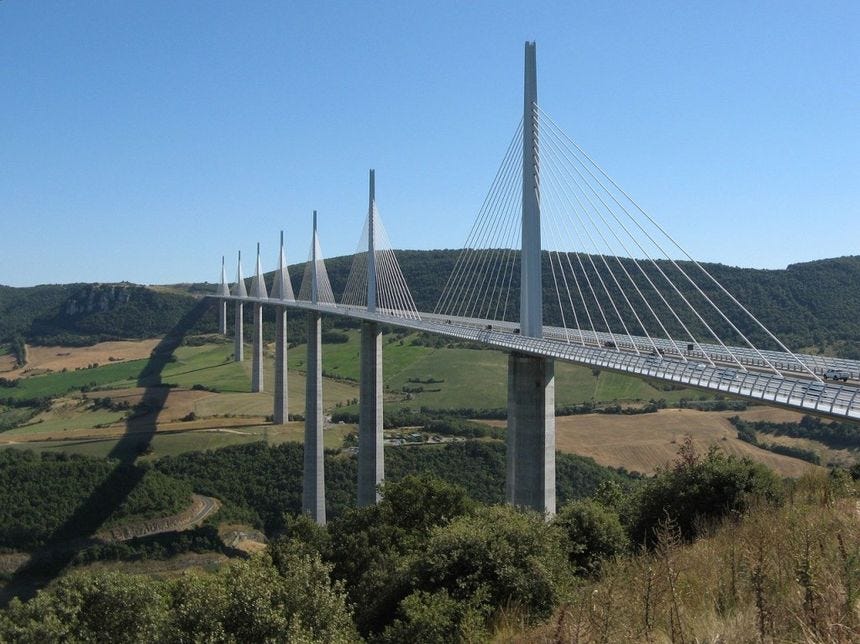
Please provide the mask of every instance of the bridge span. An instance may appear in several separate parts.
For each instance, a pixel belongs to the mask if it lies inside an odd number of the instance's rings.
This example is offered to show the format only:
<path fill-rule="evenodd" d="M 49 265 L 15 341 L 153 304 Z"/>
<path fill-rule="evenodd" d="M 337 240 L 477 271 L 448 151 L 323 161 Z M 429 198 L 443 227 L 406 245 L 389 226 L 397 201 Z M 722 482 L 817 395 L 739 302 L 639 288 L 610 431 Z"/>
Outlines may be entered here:
<path fill-rule="evenodd" d="M 549 516 L 555 513 L 555 361 L 559 360 L 688 386 L 837 419 L 860 420 L 860 362 L 793 353 L 704 267 L 696 261 L 538 107 L 535 44 L 525 43 L 524 115 L 433 313 L 418 311 L 377 210 L 374 171 L 370 171 L 368 212 L 342 297 L 335 299 L 323 259 L 314 212 L 310 253 L 299 293 L 295 296 L 287 269 L 283 235 L 271 293 L 267 291 L 259 250 L 250 290 L 245 287 L 240 254 L 235 283 L 231 290 L 222 257 L 221 283 L 216 293 L 220 333 L 227 335 L 227 302 L 234 306 L 235 361 L 244 360 L 244 306 L 253 308 L 252 391 L 263 391 L 263 306 L 276 308 L 274 419 L 278 424 L 287 420 L 287 308 L 305 316 L 307 325 L 306 393 L 303 510 L 320 523 L 326 522 L 323 447 L 321 314 L 361 320 L 358 475 L 358 505 L 376 504 L 384 470 L 383 443 L 382 328 L 388 325 L 481 344 L 508 353 L 508 422 L 506 436 L 506 498 L 509 503 L 532 508 Z M 562 326 L 545 325 L 544 314 L 549 309 Z"/>
<path fill-rule="evenodd" d="M 330 305 L 299 301 L 286 301 L 230 296 L 221 300 L 277 306 L 368 321 L 476 343 L 508 352 L 516 352 L 686 385 L 708 391 L 714 391 L 765 404 L 770 404 L 840 420 L 860 420 L 860 386 L 825 382 L 811 377 L 798 366 L 795 358 L 799 358 L 815 373 L 821 375 L 828 369 L 849 370 L 853 379 L 860 378 L 860 361 L 769 351 L 768 358 L 782 370 L 779 374 L 765 369 L 765 362 L 739 347 L 731 347 L 735 352 L 748 355 L 742 360 L 748 368 L 742 370 L 731 364 L 731 358 L 721 346 L 709 345 L 707 354 L 691 351 L 679 356 L 670 354 L 676 343 L 665 339 L 660 342 L 666 353 L 653 355 L 644 337 L 637 345 L 638 353 L 632 346 L 605 347 L 609 335 L 597 333 L 589 337 L 590 344 L 580 344 L 569 338 L 571 330 L 557 327 L 544 327 L 544 338 L 522 336 L 516 323 L 441 316 L 437 314 L 422 314 L 420 319 L 405 318 L 382 311 L 370 312 L 365 308 L 340 304 Z"/>

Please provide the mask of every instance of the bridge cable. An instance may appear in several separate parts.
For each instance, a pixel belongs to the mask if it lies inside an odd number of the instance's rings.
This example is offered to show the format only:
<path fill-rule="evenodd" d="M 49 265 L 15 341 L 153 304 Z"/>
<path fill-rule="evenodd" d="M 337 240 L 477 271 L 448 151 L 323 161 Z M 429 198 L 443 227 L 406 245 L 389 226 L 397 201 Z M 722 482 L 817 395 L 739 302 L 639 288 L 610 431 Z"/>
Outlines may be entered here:
<path fill-rule="evenodd" d="M 489 206 L 496 197 L 496 193 L 501 182 L 507 183 L 506 176 L 510 174 L 513 162 L 516 157 L 517 144 L 521 149 L 522 137 L 522 121 L 520 121 L 516 131 L 510 142 L 494 179 L 470 231 L 463 249 L 456 260 L 455 265 L 442 292 L 433 313 L 443 314 L 455 307 L 456 297 L 461 293 L 464 277 L 469 272 L 468 268 L 476 252 L 475 248 L 480 248 L 479 240 L 483 239 L 484 231 L 490 211 Z"/>
<path fill-rule="evenodd" d="M 725 351 L 738 365 L 743 371 L 747 371 L 745 367 L 738 359 L 733 352 L 724 343 L 698 311 L 681 292 L 674 283 L 663 270 L 654 260 L 644 247 L 642 246 L 618 218 L 612 210 L 603 202 L 608 211 L 616 221 L 627 233 L 637 246 L 646 256 L 650 262 L 672 288 L 675 292 L 684 302 L 687 306 L 696 316 L 703 325 L 716 340 Z M 688 275 L 668 256 L 662 248 L 639 224 L 622 205 L 613 197 L 613 200 L 625 211 L 628 216 L 646 236 L 669 260 L 693 285 L 701 294 L 701 291 L 696 283 L 690 279 Z M 660 295 L 664 302 L 679 322 L 683 325 L 683 323 L 674 311 L 670 304 L 662 297 L 662 293 L 654 286 L 656 292 Z M 704 355 L 708 354 L 701 346 L 692 334 L 689 334 Z M 564 134 L 557 125 L 554 124 L 548 116 L 546 117 L 554 128 L 562 135 Z M 608 191 L 605 186 L 594 177 L 595 181 L 611 196 L 611 191 Z M 727 322 L 735 328 L 731 321 L 727 319 Z M 751 343 L 747 340 L 747 344 L 753 348 Z M 721 315 L 726 319 L 724 314 L 720 311 Z M 769 362 L 767 363 L 773 368 Z M 576 159 L 575 154 L 573 159 Z M 707 298 L 703 293 L 702 294 L 703 296 Z M 740 334 L 742 338 L 744 336 Z M 576 161 L 581 164 L 578 160 Z M 592 173 L 590 173 L 593 178 Z"/>
<path fill-rule="evenodd" d="M 673 244 L 677 248 L 719 288 L 722 292 L 748 316 L 773 340 L 796 361 L 799 366 L 820 382 L 820 378 L 813 371 L 809 369 L 803 361 L 783 344 L 764 324 L 741 303 L 704 267 L 687 252 L 672 236 L 649 215 L 583 150 L 572 140 L 570 141 L 596 169 L 647 218 L 649 222 L 664 234 Z M 780 373 L 758 350 L 757 348 L 747 341 L 751 348 L 776 372 Z"/>
<path fill-rule="evenodd" d="M 671 336 L 665 328 L 662 322 L 653 310 L 642 292 L 619 258 L 618 253 L 613 251 L 611 246 L 603 233 L 602 229 L 591 217 L 577 196 L 574 193 L 574 198 L 579 205 L 581 211 L 592 225 L 608 251 L 644 302 L 663 330 L 667 338 L 671 338 Z M 615 274 L 609 266 L 607 261 L 605 255 L 601 254 L 604 263 L 612 276 L 613 280 L 624 298 L 624 299 L 655 353 L 660 351 L 636 309 L 626 294 L 626 290 L 622 287 Z M 572 211 L 576 212 L 565 183 L 559 177 L 555 170 L 555 166 L 550 166 L 550 170 L 553 174 L 553 178 L 560 187 Z M 598 210 L 593 202 L 584 191 L 575 177 L 571 178 L 587 200 L 594 211 L 600 218 L 606 228 L 610 230 L 617 240 L 617 235 L 601 216 Z M 557 144 L 552 136 L 546 136 L 547 139 L 553 147 L 557 149 Z M 593 246 L 597 249 L 597 245 L 593 238 L 588 234 Z M 560 156 L 558 159 L 558 166 L 563 167 Z M 631 337 L 631 342 L 638 353 L 638 351 Z M 683 354 L 676 345 L 679 354 L 683 356 Z M 626 250 L 626 246 L 621 243 L 622 247 Z M 580 218 L 580 223 L 584 226 Z"/>

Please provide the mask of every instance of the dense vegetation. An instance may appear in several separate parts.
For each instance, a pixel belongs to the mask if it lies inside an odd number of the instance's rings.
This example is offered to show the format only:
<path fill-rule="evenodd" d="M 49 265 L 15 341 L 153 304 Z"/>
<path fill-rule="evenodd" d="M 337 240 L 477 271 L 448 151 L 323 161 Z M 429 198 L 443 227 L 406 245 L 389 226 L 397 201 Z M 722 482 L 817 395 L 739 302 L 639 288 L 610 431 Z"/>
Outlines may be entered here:
<path fill-rule="evenodd" d="M 787 445 L 762 441 L 753 427 L 753 423 L 743 421 L 738 417 L 733 417 L 729 420 L 737 427 L 737 435 L 739 439 L 766 450 L 779 454 L 806 461 L 817 465 L 821 464 L 821 458 L 819 454 L 812 450 L 803 448 L 795 445 Z"/>
<path fill-rule="evenodd" d="M 860 586 L 859 532 L 850 482 L 844 475 L 793 484 L 789 495 L 775 476 L 750 462 L 713 452 L 701 457 L 687 443 L 674 464 L 643 486 L 627 491 L 614 480 L 605 480 L 590 498 L 564 504 L 552 522 L 528 511 L 477 502 L 460 486 L 425 475 L 385 481 L 379 505 L 346 509 L 322 528 L 303 516 L 290 516 L 266 553 L 228 564 L 215 574 L 193 573 L 169 582 L 115 573 L 73 573 L 25 604 L 15 601 L 0 616 L 0 640 L 154 641 L 349 641 L 437 643 L 505 638 L 525 629 L 521 641 L 713 641 L 730 632 L 730 641 L 746 638 L 792 640 L 850 641 L 858 626 L 854 607 Z M 655 517 L 642 540 L 642 507 Z"/>
<path fill-rule="evenodd" d="M 128 284 L 110 285 L 71 284 L 20 288 L 0 287 L 0 341 L 10 341 L 17 335 L 32 343 L 88 344 L 102 339 L 152 337 L 164 334 L 193 304 L 195 299 L 185 293 L 199 294 L 213 291 L 215 287 L 199 284 L 158 291 Z M 855 313 L 860 307 L 860 255 L 792 265 L 783 270 L 744 269 L 716 264 L 704 265 L 738 300 L 748 306 L 756 316 L 791 348 L 823 348 L 846 357 L 860 358 L 860 324 Z M 460 251 L 439 250 L 435 251 L 398 251 L 398 258 L 416 303 L 420 310 L 433 310 Z M 351 257 L 337 257 L 326 262 L 334 293 L 342 293 L 351 265 Z M 554 324 L 561 323 L 548 267 L 545 282 L 545 321 Z M 291 316 L 289 333 L 293 341 L 302 342 L 305 332 L 299 316 Z M 744 322 L 739 328 L 760 345 L 769 342 L 753 324 Z M 731 340 L 735 334 L 727 324 L 717 321 L 714 328 L 724 339 Z M 518 287 L 515 270 L 510 299 L 514 304 L 507 317 L 515 318 Z M 301 281 L 304 264 L 289 267 L 296 290 Z M 216 325 L 213 313 L 198 328 L 210 330 Z M 715 286 L 703 287 L 708 296 L 721 301 Z M 678 270 L 665 261 L 660 268 L 675 277 Z M 693 315 L 680 312 L 686 325 L 697 325 Z M 684 295 L 694 301 L 701 297 L 689 286 Z M 678 263 L 684 270 L 694 272 L 698 269 L 688 262 Z M 628 265 L 629 273 L 645 283 L 638 270 Z M 649 267 L 650 277 L 656 281 L 661 279 L 655 267 Z M 624 322 L 636 328 L 634 316 Z M 349 321 L 339 320 L 338 326 L 350 326 Z M 669 332 L 684 335 L 670 325 Z M 673 316 L 665 314 L 663 319 L 670 323 Z M 275 314 L 267 309 L 267 319 Z M 610 290 L 616 287 L 607 279 Z"/>
<path fill-rule="evenodd" d="M 261 442 L 202 452 L 195 452 L 160 459 L 153 465 L 163 474 L 190 483 L 196 492 L 218 498 L 226 504 L 220 516 L 246 521 L 272 534 L 284 528 L 285 514 L 297 514 L 301 509 L 303 446 L 296 443 L 286 443 L 269 447 Z M 497 443 L 467 441 L 447 445 L 397 448 L 385 450 L 386 479 L 395 481 L 412 474 L 423 472 L 462 486 L 473 499 L 487 503 L 503 502 L 505 468 L 504 445 Z M 629 479 L 586 458 L 564 454 L 557 454 L 557 490 L 561 502 L 590 495 L 603 480 L 614 480 L 626 483 Z M 338 516 L 355 503 L 356 460 L 332 452 L 326 454 L 325 464 L 327 512 L 330 517 Z"/>
<path fill-rule="evenodd" d="M 131 643 L 136 642 L 272 642 L 276 641 L 345 643 L 357 640 L 343 590 L 329 579 L 330 567 L 315 556 L 282 553 L 276 564 L 266 555 L 246 560 L 235 560 L 215 574 L 192 574 L 173 581 L 155 581 L 145 577 L 109 572 L 95 573 L 74 573 L 61 579 L 56 586 L 24 604 L 16 600 L 0 615 L 0 640 L 9 642 L 62 641 Z"/>
<path fill-rule="evenodd" d="M 672 469 L 661 473 L 636 489 L 626 510 L 630 536 L 634 543 L 654 546 L 661 524 L 670 518 L 681 537 L 688 540 L 699 536 L 713 521 L 730 514 L 743 514 L 754 500 L 772 502 L 780 500 L 781 484 L 772 471 L 760 464 L 727 456 L 714 447 L 703 459 L 696 453 L 689 435 L 679 451 L 679 457 Z"/>
<path fill-rule="evenodd" d="M 40 455 L 28 451 L 0 449 L 0 548 L 28 549 L 90 535 L 94 529 L 126 520 L 130 517 L 143 518 L 168 515 L 185 509 L 190 503 L 191 486 L 146 466 L 117 463 L 109 460 L 47 453 Z M 118 507 L 109 517 L 102 517 L 105 507 Z"/>

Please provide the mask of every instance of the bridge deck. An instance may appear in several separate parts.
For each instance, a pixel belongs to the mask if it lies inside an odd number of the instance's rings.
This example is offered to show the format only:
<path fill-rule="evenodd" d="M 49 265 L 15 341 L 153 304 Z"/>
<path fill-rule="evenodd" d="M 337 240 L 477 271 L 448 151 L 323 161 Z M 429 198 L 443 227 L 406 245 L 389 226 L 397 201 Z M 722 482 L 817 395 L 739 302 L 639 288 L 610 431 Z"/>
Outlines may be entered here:
<path fill-rule="evenodd" d="M 786 373 L 759 371 L 767 365 L 755 351 L 731 346 L 731 355 L 720 345 L 700 345 L 706 355 L 699 351 L 679 351 L 678 347 L 687 344 L 665 339 L 655 340 L 663 355 L 650 355 L 653 344 L 645 337 L 615 336 L 616 347 L 607 349 L 608 334 L 583 332 L 584 344 L 580 340 L 579 332 L 556 327 L 544 327 L 545 338 L 539 339 L 519 335 L 515 323 L 421 314 L 421 319 L 402 317 L 379 310 L 372 314 L 363 307 L 231 296 L 226 298 L 214 295 L 209 297 L 275 305 L 376 322 L 478 343 L 493 347 L 682 384 L 710 391 L 721 392 L 748 399 L 841 419 L 860 420 L 860 388 L 853 385 L 824 383 L 801 375 L 806 373 L 790 354 L 772 351 L 761 352 L 775 366 Z M 856 379 L 860 373 L 860 362 L 798 354 L 802 362 L 817 374 L 829 367 L 849 370 Z M 711 363 L 707 358 L 716 363 L 741 362 L 743 368 Z"/>

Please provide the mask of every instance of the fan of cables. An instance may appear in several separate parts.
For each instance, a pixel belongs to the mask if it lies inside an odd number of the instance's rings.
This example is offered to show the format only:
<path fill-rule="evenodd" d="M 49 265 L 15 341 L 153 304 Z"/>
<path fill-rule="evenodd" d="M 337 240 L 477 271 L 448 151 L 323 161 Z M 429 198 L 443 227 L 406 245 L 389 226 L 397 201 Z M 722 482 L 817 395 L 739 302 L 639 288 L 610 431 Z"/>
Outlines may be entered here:
<path fill-rule="evenodd" d="M 640 353 L 662 353 L 668 349 L 680 357 L 693 352 L 707 357 L 718 353 L 744 370 L 740 357 L 752 353 L 773 370 L 778 371 L 758 347 L 792 353 L 752 312 L 730 293 L 714 275 L 722 267 L 701 265 L 544 112 L 535 104 L 536 154 L 541 224 L 544 335 L 568 342 Z M 520 123 L 433 313 L 471 321 L 515 321 L 519 320 L 520 258 L 523 151 L 523 127 Z"/>

